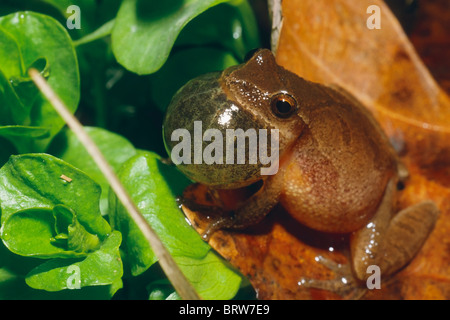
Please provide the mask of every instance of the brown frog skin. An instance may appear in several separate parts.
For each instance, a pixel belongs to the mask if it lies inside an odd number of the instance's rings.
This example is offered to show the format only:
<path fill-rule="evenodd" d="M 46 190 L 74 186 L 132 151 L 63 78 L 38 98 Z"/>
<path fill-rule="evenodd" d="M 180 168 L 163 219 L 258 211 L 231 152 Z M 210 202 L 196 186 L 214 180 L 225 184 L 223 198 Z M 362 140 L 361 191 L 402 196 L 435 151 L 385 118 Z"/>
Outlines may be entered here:
<path fill-rule="evenodd" d="M 216 128 L 223 131 L 227 128 L 275 128 L 279 130 L 279 171 L 274 175 L 261 177 L 259 169 L 262 165 L 228 165 L 182 164 L 177 167 L 193 180 L 210 186 L 212 190 L 241 188 L 262 180 L 262 187 L 244 203 L 232 212 L 224 212 L 221 218 L 211 224 L 204 238 L 221 228 L 241 229 L 259 222 L 278 202 L 299 222 L 315 230 L 333 233 L 350 233 L 351 268 L 355 278 L 363 281 L 369 276 L 366 272 L 368 265 L 378 265 L 383 276 L 390 275 L 408 263 L 418 251 L 430 233 L 439 214 L 437 207 L 429 200 L 398 212 L 393 212 L 398 183 L 406 178 L 407 173 L 382 130 L 369 112 L 349 94 L 342 90 L 307 81 L 277 65 L 273 55 L 268 49 L 261 49 L 242 65 L 229 68 L 222 72 L 209 74 L 190 81 L 174 97 L 168 109 L 163 129 L 166 147 L 169 152 L 174 147 L 170 134 L 175 128 L 186 128 L 191 131 L 193 120 L 203 121 L 203 129 Z M 217 121 L 227 111 L 231 120 L 225 123 Z"/>

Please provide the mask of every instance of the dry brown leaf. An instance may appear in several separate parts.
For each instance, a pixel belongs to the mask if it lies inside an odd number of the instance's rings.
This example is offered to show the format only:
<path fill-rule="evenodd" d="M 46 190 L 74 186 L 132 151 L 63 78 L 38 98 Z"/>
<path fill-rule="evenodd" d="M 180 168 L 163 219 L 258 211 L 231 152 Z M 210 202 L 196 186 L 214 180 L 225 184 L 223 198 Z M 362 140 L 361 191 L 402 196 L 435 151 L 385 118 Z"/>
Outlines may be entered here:
<path fill-rule="evenodd" d="M 417 13 L 414 25 L 409 34 L 410 39 L 422 59 L 432 74 L 443 89 L 449 94 L 450 92 L 450 61 L 449 57 L 450 47 L 450 38 L 449 34 L 450 26 L 450 2 L 447 0 L 435 0 L 431 1 L 420 1 L 420 9 Z"/>
<path fill-rule="evenodd" d="M 432 234 L 415 260 L 386 287 L 380 292 L 371 292 L 374 297 L 390 297 L 410 299 L 425 298 L 450 298 L 450 133 L 450 100 L 429 73 L 393 15 L 383 1 L 357 1 L 347 0 L 325 1 L 310 1 L 290 0 L 283 2 L 284 25 L 279 44 L 277 59 L 281 65 L 307 79 L 323 83 L 335 83 L 350 92 L 372 111 L 398 150 L 410 171 L 411 177 L 400 199 L 399 207 L 403 208 L 426 199 L 433 199 L 441 208 L 441 216 Z M 367 6 L 377 4 L 381 9 L 381 29 L 370 30 L 365 25 L 369 16 L 366 12 Z"/>
<path fill-rule="evenodd" d="M 283 1 L 284 21 L 278 48 L 277 59 L 278 63 L 308 80 L 328 84 L 337 84 L 351 93 L 372 111 L 402 154 L 406 154 L 422 166 L 431 166 L 437 163 L 450 163 L 450 100 L 437 84 L 421 61 L 396 19 L 382 1 L 369 1 L 341 0 L 329 1 L 321 0 L 313 1 L 290 0 Z M 378 5 L 381 10 L 381 29 L 367 29 L 366 22 L 369 16 L 366 12 L 369 5 Z"/>
<path fill-rule="evenodd" d="M 346 238 L 331 236 L 327 237 L 303 226 L 290 217 L 281 207 L 277 207 L 259 224 L 242 232 L 218 231 L 210 239 L 209 244 L 226 259 L 240 270 L 242 274 L 248 278 L 255 289 L 259 299 L 339 299 L 340 297 L 330 292 L 299 287 L 298 283 L 303 276 L 314 279 L 333 279 L 336 275 L 324 266 L 316 262 L 315 258 L 320 255 L 334 260 L 340 263 L 346 263 L 347 259 L 340 253 L 339 249 L 345 248 Z M 205 197 L 207 188 L 203 185 L 195 184 L 190 186 L 186 189 L 183 197 L 196 200 L 199 204 L 210 205 L 218 204 L 209 197 Z M 209 222 L 209 218 L 183 207 L 184 212 L 198 232 L 202 233 Z M 333 248 L 334 252 L 330 252 L 330 248 Z"/>
<path fill-rule="evenodd" d="M 395 145 L 410 171 L 410 177 L 398 202 L 399 210 L 426 199 L 433 199 L 442 211 L 435 228 L 420 252 L 410 264 L 389 281 L 383 282 L 381 290 L 370 290 L 364 298 L 371 299 L 450 299 L 450 100 L 437 84 L 421 61 L 396 19 L 385 4 L 378 0 L 283 0 L 282 5 L 284 18 L 277 51 L 277 61 L 286 68 L 309 80 L 326 84 L 337 84 L 351 93 L 372 111 Z M 219 231 L 209 240 L 212 246 L 250 279 L 260 299 L 336 299 L 340 297 L 330 292 L 303 288 L 297 282 L 303 277 L 323 280 L 337 277 L 333 272 L 314 260 L 317 256 L 322 255 L 340 263 L 346 263 L 347 238 L 340 236 L 324 235 L 304 227 L 291 218 L 278 206 L 261 224 L 243 232 Z M 368 5 L 378 5 L 381 9 L 381 29 L 369 30 L 365 23 L 369 16 L 366 12 Z M 205 196 L 205 186 L 193 185 L 186 190 L 185 196 L 210 205 L 212 200 Z M 208 222 L 207 218 L 185 209 L 186 214 L 198 231 L 202 231 Z M 227 198 L 237 201 L 239 194 L 232 194 Z"/>

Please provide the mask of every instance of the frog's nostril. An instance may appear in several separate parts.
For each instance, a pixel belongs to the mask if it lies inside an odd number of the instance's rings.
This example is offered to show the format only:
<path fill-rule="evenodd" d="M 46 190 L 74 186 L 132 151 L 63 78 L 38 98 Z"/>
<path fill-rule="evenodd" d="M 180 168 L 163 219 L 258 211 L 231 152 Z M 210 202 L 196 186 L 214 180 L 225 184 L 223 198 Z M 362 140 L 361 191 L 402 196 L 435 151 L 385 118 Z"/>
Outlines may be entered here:
<path fill-rule="evenodd" d="M 397 190 L 403 190 L 405 189 L 405 185 L 403 181 L 399 181 L 397 184 Z"/>

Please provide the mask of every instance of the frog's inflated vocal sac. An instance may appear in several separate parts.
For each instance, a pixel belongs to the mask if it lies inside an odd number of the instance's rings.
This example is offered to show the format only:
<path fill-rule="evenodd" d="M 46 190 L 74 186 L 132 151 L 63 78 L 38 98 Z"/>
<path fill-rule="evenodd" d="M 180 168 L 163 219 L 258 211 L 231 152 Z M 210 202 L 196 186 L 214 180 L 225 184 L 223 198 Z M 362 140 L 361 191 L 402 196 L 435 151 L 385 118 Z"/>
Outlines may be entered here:
<path fill-rule="evenodd" d="M 411 260 L 420 248 L 435 224 L 439 211 L 432 201 L 422 202 L 398 212 L 393 212 L 398 183 L 407 177 L 407 173 L 382 130 L 369 112 L 349 94 L 340 89 L 307 81 L 277 65 L 274 57 L 268 49 L 260 49 L 242 65 L 231 67 L 221 72 L 209 74 L 193 79 L 177 92 L 169 106 L 163 128 L 166 147 L 169 153 L 177 142 L 171 141 L 171 133 L 179 127 L 192 131 L 194 121 L 202 121 L 203 129 L 214 128 L 223 132 L 227 129 L 268 129 L 275 128 L 279 130 L 279 169 L 275 175 L 262 176 L 258 169 L 261 164 L 210 165 L 206 164 L 180 164 L 178 168 L 194 181 L 219 189 L 231 189 L 243 187 L 263 180 L 261 188 L 233 212 L 224 212 L 223 217 L 212 223 L 206 234 L 225 228 L 235 229 L 248 227 L 260 221 L 278 202 L 299 222 L 315 230 L 334 233 L 350 233 L 351 260 L 353 272 L 357 279 L 364 280 L 367 276 L 367 265 L 378 265 L 383 275 L 390 275 Z"/>

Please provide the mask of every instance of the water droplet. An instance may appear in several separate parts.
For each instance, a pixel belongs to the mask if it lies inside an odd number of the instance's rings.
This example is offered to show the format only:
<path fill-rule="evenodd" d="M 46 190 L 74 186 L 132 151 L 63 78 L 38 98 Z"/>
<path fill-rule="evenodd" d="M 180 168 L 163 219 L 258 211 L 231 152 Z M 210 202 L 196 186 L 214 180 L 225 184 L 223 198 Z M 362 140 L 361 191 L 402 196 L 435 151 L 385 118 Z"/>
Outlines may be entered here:
<path fill-rule="evenodd" d="M 236 25 L 233 31 L 233 37 L 234 39 L 238 39 L 242 37 L 242 27 L 240 25 Z"/>
<path fill-rule="evenodd" d="M 4 233 L 2 236 L 3 240 L 8 241 L 10 239 L 10 235 L 8 233 Z"/>
<path fill-rule="evenodd" d="M 305 284 L 306 282 L 307 281 L 303 278 L 301 278 L 299 282 L 298 280 L 298 286 L 301 286 Z"/>

